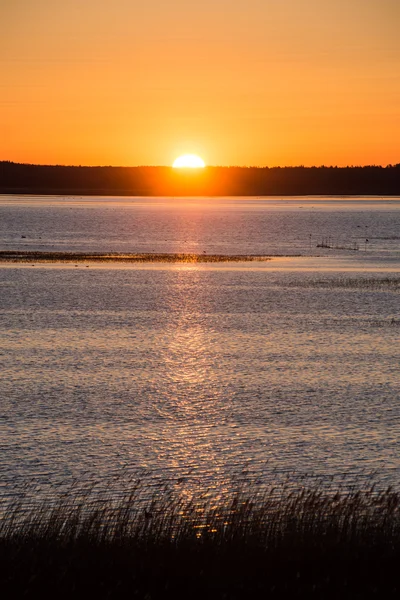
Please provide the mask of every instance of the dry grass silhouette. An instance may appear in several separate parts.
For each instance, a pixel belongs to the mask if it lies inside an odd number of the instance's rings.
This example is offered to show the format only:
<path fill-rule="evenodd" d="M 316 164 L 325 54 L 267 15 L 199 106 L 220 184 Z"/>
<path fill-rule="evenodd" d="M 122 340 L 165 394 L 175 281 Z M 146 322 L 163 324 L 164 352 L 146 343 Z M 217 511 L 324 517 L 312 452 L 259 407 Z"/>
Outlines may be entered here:
<path fill-rule="evenodd" d="M 378 492 L 374 488 L 358 490 L 288 489 L 259 489 L 254 486 L 243 486 L 242 490 L 224 494 L 224 500 L 206 491 L 192 495 L 162 486 L 146 499 L 143 484 L 134 484 L 130 492 L 118 497 L 111 494 L 100 496 L 90 488 L 83 492 L 76 487 L 56 501 L 32 504 L 29 498 L 11 503 L 3 513 L 0 529 L 0 544 L 4 571 L 3 586 L 12 597 L 32 597 L 38 593 L 64 594 L 69 597 L 86 591 L 101 597 L 172 598 L 249 598 L 260 596 L 278 598 L 339 597 L 364 598 L 374 593 L 384 597 L 395 595 L 398 588 L 398 560 L 400 556 L 400 495 L 390 489 Z"/>

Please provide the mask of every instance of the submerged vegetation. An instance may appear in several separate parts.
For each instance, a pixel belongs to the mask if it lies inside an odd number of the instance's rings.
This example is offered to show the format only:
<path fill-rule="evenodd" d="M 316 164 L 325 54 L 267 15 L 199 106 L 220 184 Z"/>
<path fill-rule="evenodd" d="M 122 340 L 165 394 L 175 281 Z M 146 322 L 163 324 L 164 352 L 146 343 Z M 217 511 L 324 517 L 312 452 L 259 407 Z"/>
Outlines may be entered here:
<path fill-rule="evenodd" d="M 1 562 L 5 575 L 1 586 L 7 597 L 30 597 L 47 591 L 56 596 L 72 597 L 89 592 L 96 597 L 169 598 L 337 598 L 394 597 L 399 592 L 398 563 L 400 556 L 400 495 L 393 490 L 357 489 L 260 489 L 254 485 L 220 495 L 204 492 L 190 494 L 177 484 L 173 490 L 163 486 L 145 500 L 142 484 L 135 484 L 131 491 L 117 498 L 110 493 L 106 496 L 72 490 L 57 501 L 33 503 L 29 495 L 23 501 L 16 501 L 3 510 L 0 528 Z"/>
<path fill-rule="evenodd" d="M 80 262 L 84 261 L 88 262 L 128 262 L 133 263 L 150 262 L 173 263 L 177 262 L 190 263 L 245 262 L 254 261 L 267 261 L 272 259 L 268 256 L 256 255 L 235 255 L 180 253 L 87 253 L 65 252 L 19 251 L 0 251 L 0 260 L 8 262 Z"/>
<path fill-rule="evenodd" d="M 321 240 L 321 242 L 316 246 L 317 248 L 334 249 L 347 250 L 358 251 L 360 248 L 358 242 L 352 242 L 344 243 L 336 242 L 329 237 Z"/>
<path fill-rule="evenodd" d="M 368 290 L 381 289 L 388 289 L 392 291 L 400 290 L 400 278 L 395 274 L 388 276 L 368 277 L 349 277 L 343 276 L 331 278 L 306 278 L 292 282 L 286 282 L 284 285 L 294 287 L 302 287 L 327 288 L 364 289 Z"/>

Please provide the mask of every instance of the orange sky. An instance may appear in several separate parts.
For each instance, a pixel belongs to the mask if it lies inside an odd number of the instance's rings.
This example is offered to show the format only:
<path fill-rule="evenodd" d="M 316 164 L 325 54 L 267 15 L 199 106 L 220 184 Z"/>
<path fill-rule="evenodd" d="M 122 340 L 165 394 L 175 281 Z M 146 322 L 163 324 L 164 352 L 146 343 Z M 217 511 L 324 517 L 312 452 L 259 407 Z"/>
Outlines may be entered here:
<path fill-rule="evenodd" d="M 54 164 L 115 165 L 169 165 L 180 153 L 197 153 L 210 165 L 352 165 L 400 163 L 400 0 L 207 0 L 197 3 L 180 0 L 0 0 L 0 160 Z"/>

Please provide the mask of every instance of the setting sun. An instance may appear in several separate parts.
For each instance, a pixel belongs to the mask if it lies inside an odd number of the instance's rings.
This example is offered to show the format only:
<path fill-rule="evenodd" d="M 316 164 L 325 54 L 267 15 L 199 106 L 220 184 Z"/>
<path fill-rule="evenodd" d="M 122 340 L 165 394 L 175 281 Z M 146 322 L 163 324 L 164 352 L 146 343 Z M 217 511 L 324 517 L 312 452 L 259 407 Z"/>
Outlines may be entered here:
<path fill-rule="evenodd" d="M 203 160 L 198 156 L 193 154 L 186 154 L 179 157 L 174 161 L 173 166 L 175 168 L 204 168 L 205 164 Z"/>

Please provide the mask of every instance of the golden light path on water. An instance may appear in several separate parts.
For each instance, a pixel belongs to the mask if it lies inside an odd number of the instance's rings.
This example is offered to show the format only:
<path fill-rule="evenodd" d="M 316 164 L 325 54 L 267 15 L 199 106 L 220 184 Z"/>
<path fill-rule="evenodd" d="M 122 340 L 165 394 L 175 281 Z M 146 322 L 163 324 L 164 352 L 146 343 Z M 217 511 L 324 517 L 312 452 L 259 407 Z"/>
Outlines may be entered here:
<path fill-rule="evenodd" d="M 186 282 L 188 274 L 193 284 L 200 283 L 199 272 L 196 265 L 177 265 L 172 268 L 176 275 L 171 293 L 176 302 L 174 318 L 166 333 L 161 358 L 165 365 L 163 385 L 169 390 L 169 400 L 168 407 L 160 407 L 164 423 L 160 436 L 164 441 L 163 446 L 167 453 L 172 451 L 171 467 L 179 472 L 183 470 L 205 476 L 213 473 L 214 482 L 209 489 L 218 490 L 218 495 L 223 495 L 225 488 L 224 483 L 219 474 L 219 466 L 221 449 L 215 442 L 219 424 L 226 422 L 230 407 L 229 402 L 218 382 L 218 375 L 216 371 L 220 349 L 199 317 L 202 311 L 201 298 L 186 293 Z"/>

